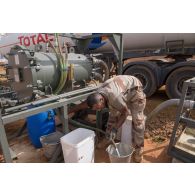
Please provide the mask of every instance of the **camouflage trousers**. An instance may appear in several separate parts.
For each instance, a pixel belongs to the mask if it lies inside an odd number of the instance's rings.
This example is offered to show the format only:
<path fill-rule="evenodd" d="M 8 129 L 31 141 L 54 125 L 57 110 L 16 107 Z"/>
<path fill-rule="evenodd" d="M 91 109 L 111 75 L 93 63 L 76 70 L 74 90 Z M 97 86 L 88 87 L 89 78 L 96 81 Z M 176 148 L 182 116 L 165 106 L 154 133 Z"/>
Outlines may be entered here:
<path fill-rule="evenodd" d="M 146 97 L 142 89 L 138 89 L 133 91 L 132 91 L 128 94 L 128 98 L 129 100 L 127 103 L 127 105 L 129 109 L 132 116 L 132 142 L 135 149 L 138 148 L 140 148 L 144 146 L 144 140 L 145 122 L 145 118 L 144 111 L 146 103 Z M 120 113 L 119 113 L 116 111 L 110 113 L 108 122 L 107 127 L 115 127 L 120 117 Z M 121 135 L 121 127 L 117 134 L 118 139 Z"/>
<path fill-rule="evenodd" d="M 135 148 L 140 148 L 144 146 L 144 140 L 145 122 L 145 118 L 144 111 L 146 103 L 146 97 L 142 89 L 137 89 L 139 90 L 135 90 L 131 95 L 132 96 L 128 104 L 128 107 L 131 113 L 132 117 L 132 142 Z"/>

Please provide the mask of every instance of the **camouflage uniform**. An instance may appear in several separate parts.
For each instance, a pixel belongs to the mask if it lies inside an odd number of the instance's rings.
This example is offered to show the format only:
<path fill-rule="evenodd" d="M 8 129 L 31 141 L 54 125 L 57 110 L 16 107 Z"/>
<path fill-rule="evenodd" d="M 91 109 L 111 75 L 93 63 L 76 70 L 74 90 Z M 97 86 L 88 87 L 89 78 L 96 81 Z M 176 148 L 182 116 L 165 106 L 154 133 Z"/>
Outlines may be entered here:
<path fill-rule="evenodd" d="M 142 85 L 141 83 L 136 77 L 132 76 L 124 75 L 120 75 L 106 81 L 98 90 L 98 92 L 104 96 L 106 98 L 110 113 L 107 126 L 112 127 L 116 126 L 116 125 L 121 114 L 120 110 L 125 110 L 122 108 L 127 107 L 129 111 L 129 112 L 132 116 L 132 121 L 133 125 L 132 132 L 133 143 L 135 148 L 140 148 L 144 146 L 144 139 L 145 121 L 145 117 L 143 112 L 145 107 L 146 101 L 146 97 L 144 93 L 143 94 Z"/>

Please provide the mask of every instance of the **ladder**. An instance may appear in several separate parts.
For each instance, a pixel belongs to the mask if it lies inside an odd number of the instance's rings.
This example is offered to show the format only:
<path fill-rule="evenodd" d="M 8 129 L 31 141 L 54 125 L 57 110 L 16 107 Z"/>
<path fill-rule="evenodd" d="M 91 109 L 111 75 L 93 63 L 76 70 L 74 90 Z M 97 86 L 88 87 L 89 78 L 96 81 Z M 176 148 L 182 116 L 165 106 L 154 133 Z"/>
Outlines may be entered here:
<path fill-rule="evenodd" d="M 181 99 L 180 98 L 179 106 L 177 110 L 175 123 L 173 129 L 168 148 L 168 155 L 169 155 L 183 162 L 187 162 L 190 163 L 195 162 L 195 119 L 190 118 L 190 109 L 187 109 L 187 111 L 184 110 L 184 103 L 186 99 L 189 99 L 195 101 L 195 76 L 194 78 L 186 80 L 183 84 Z M 180 124 L 183 124 L 183 127 L 182 132 L 179 137 L 176 136 L 179 129 L 178 129 Z M 195 109 L 195 102 L 194 105 L 192 109 Z"/>

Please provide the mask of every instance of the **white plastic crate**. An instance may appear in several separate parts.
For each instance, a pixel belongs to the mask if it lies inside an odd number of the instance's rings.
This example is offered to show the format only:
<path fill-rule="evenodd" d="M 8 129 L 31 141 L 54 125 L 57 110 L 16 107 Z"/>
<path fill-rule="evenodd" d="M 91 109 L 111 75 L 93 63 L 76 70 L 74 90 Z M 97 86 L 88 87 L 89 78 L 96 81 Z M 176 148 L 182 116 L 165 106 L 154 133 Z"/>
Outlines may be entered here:
<path fill-rule="evenodd" d="M 62 147 L 64 159 L 65 163 L 93 163 L 94 161 L 94 151 L 95 137 L 95 133 L 91 130 L 83 128 L 79 128 L 67 134 L 60 139 Z"/>

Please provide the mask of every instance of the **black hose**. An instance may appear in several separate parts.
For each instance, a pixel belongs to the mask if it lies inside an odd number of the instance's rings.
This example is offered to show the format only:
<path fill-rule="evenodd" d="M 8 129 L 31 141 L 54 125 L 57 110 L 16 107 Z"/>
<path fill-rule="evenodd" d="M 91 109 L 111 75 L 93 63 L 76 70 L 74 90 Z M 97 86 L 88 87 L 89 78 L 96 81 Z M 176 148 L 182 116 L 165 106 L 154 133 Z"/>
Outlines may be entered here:
<path fill-rule="evenodd" d="M 69 119 L 69 122 L 71 125 L 81 127 L 89 129 L 96 131 L 97 131 L 106 135 L 108 134 L 104 131 L 98 128 L 92 127 L 81 123 L 71 119 Z"/>

